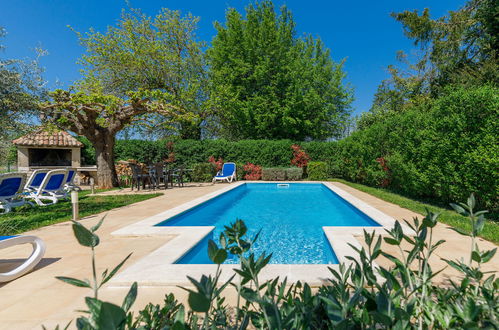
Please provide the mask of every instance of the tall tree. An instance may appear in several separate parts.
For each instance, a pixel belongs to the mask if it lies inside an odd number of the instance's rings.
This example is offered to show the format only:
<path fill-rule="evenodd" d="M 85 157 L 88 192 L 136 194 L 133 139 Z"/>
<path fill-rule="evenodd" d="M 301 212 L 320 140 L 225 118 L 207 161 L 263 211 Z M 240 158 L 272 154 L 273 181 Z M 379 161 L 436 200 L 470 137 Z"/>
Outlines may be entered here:
<path fill-rule="evenodd" d="M 197 115 L 193 120 L 180 122 L 176 125 L 182 137 L 199 139 L 201 132 L 200 126 L 205 116 L 203 104 L 206 98 L 204 89 L 206 77 L 206 71 L 202 49 L 204 43 L 198 40 L 196 32 L 199 19 L 189 14 L 182 16 L 180 12 L 163 8 L 153 19 L 138 10 L 123 11 L 122 17 L 117 26 L 109 26 L 105 35 L 92 30 L 84 34 L 78 33 L 81 44 L 88 50 L 79 62 L 83 67 L 87 79 L 97 79 L 102 86 L 103 92 L 118 96 L 125 96 L 127 92 L 141 89 L 148 90 L 161 90 L 171 95 L 170 102 Z M 157 115 L 144 116 L 142 123 L 152 129 L 159 130 L 164 129 L 164 122 L 169 128 L 170 120 Z"/>
<path fill-rule="evenodd" d="M 342 63 L 336 63 L 332 61 L 329 50 L 325 48 L 322 42 L 309 36 L 301 38 L 296 37 L 294 21 L 289 10 L 283 7 L 278 15 L 271 1 L 265 1 L 247 7 L 245 19 L 234 9 L 227 10 L 225 26 L 216 22 L 217 33 L 208 52 L 210 71 L 210 100 L 220 135 L 231 139 L 258 138 L 278 139 L 287 138 L 298 140 L 310 139 L 325 139 L 340 134 L 343 122 L 347 119 L 351 100 L 351 91 L 341 83 L 345 75 L 342 69 Z"/>
<path fill-rule="evenodd" d="M 65 129 L 70 130 L 89 139 L 96 151 L 98 182 L 101 187 L 110 187 L 117 186 L 118 182 L 114 166 L 114 146 L 117 133 L 126 126 L 138 122 L 143 123 L 160 115 L 162 127 L 178 128 L 178 122 L 182 125 L 201 120 L 200 107 L 200 88 L 203 71 L 201 44 L 192 40 L 197 19 L 190 16 L 181 17 L 179 12 L 163 9 L 156 17 L 151 18 L 135 10 L 123 13 L 116 26 L 108 28 L 105 34 L 92 30 L 84 34 L 78 33 L 82 45 L 86 47 L 87 53 L 81 59 L 84 77 L 67 91 L 57 90 L 52 93 L 52 101 L 42 106 L 43 119 Z"/>
<path fill-rule="evenodd" d="M 132 123 L 141 115 L 153 113 L 161 114 L 175 121 L 179 119 L 188 120 L 191 115 L 184 112 L 179 108 L 170 104 L 165 98 L 165 94 L 161 92 L 129 92 L 126 99 L 94 90 L 93 91 L 77 92 L 58 90 L 51 93 L 52 101 L 42 106 L 42 119 L 46 119 L 57 126 L 71 131 L 79 135 L 84 136 L 90 141 L 95 149 L 97 168 L 97 177 L 98 185 L 102 188 L 109 188 L 118 186 L 118 181 L 115 169 L 114 149 L 116 138 L 116 134 L 126 126 Z"/>
<path fill-rule="evenodd" d="M 363 114 L 357 124 L 359 129 L 365 128 L 389 115 L 402 111 L 412 104 L 420 103 L 425 100 L 440 95 L 447 85 L 454 84 L 467 86 L 489 84 L 497 86 L 499 82 L 499 7 L 496 0 L 470 0 L 462 8 L 436 19 L 431 18 L 429 9 L 392 13 L 393 17 L 403 25 L 405 35 L 413 40 L 415 46 L 419 47 L 421 54 L 414 63 L 410 63 L 404 53 L 399 52 L 398 56 L 406 70 L 393 66 L 388 68 L 391 77 L 380 84 L 374 98 L 373 104 L 369 112 Z"/>
<path fill-rule="evenodd" d="M 451 11 L 445 16 L 435 19 L 431 18 L 429 9 L 425 9 L 421 14 L 417 10 L 391 14 L 395 19 L 402 23 L 406 36 L 413 40 L 414 44 L 420 47 L 424 55 L 421 59 L 419 66 L 427 66 L 429 74 L 427 78 L 434 94 L 446 85 L 455 83 L 467 85 L 473 84 L 478 85 L 486 83 L 499 83 L 499 6 L 496 0 L 470 0 L 462 7 L 455 11 Z"/>

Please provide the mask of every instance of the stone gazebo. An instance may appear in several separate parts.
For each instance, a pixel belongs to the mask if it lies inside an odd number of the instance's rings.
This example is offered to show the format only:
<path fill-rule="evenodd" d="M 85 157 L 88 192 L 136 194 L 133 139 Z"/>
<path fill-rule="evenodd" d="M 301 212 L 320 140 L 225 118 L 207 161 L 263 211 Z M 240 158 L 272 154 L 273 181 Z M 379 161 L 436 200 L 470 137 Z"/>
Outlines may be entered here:
<path fill-rule="evenodd" d="M 17 147 L 18 151 L 18 171 L 29 172 L 38 168 L 57 168 L 72 167 L 77 168 L 81 167 L 81 155 L 80 150 L 84 145 L 66 132 L 62 131 L 41 131 L 31 133 L 12 141 Z"/>
<path fill-rule="evenodd" d="M 21 137 L 11 142 L 18 147 L 18 171 L 31 173 L 33 170 L 43 168 L 53 169 L 60 168 L 75 168 L 82 178 L 77 177 L 76 181 L 82 183 L 88 183 L 91 177 L 96 178 L 96 166 L 81 166 L 81 153 L 82 143 L 65 131 L 50 131 L 40 130 Z"/>

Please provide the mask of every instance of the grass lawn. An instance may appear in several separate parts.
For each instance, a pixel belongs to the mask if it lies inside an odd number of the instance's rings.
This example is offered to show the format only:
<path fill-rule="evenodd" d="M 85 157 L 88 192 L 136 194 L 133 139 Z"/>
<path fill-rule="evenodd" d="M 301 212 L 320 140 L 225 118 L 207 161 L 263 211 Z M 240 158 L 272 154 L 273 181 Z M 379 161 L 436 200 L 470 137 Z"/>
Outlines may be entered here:
<path fill-rule="evenodd" d="M 436 213 L 440 213 L 440 221 L 451 226 L 468 231 L 471 231 L 471 224 L 469 219 L 460 215 L 451 209 L 448 209 L 414 200 L 389 191 L 385 189 L 366 186 L 361 184 L 353 183 L 340 179 L 333 179 L 330 181 L 337 181 L 374 196 L 383 200 L 400 206 L 423 215 L 426 214 L 426 209 Z M 488 219 L 485 224 L 481 237 L 497 244 L 499 243 L 499 223 Z"/>
<path fill-rule="evenodd" d="M 16 208 L 8 214 L 0 215 L 0 235 L 6 235 L 20 233 L 26 231 L 53 224 L 70 220 L 72 215 L 72 209 L 70 201 L 62 201 L 56 204 L 42 207 L 37 205 L 32 207 L 28 206 L 24 206 Z M 83 217 L 146 200 L 161 195 L 158 193 L 148 194 L 126 195 L 88 196 L 91 191 L 83 191 L 79 193 L 79 215 Z"/>

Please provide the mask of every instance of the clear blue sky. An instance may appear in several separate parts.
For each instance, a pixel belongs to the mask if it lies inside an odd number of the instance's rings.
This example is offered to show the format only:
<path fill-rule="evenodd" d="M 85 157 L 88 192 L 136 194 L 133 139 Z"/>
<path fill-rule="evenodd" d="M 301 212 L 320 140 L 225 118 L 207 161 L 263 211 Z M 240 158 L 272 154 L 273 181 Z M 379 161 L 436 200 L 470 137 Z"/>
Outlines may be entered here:
<path fill-rule="evenodd" d="M 355 88 L 355 100 L 353 104 L 356 113 L 368 110 L 379 82 L 387 77 L 386 66 L 396 63 L 396 52 L 401 49 L 409 53 L 414 46 L 404 35 L 400 24 L 390 17 L 390 12 L 417 9 L 430 8 L 433 17 L 443 16 L 448 10 L 455 10 L 464 4 L 464 0 L 380 0 L 376 1 L 322 0 L 275 0 L 276 7 L 285 3 L 294 15 L 298 34 L 308 33 L 320 37 L 331 50 L 333 59 L 337 61 L 346 58 L 347 81 Z M 106 27 L 115 23 L 126 3 L 122 0 L 0 0 L 0 25 L 7 29 L 8 36 L 1 41 L 7 48 L 2 57 L 17 58 L 32 56 L 34 47 L 40 46 L 48 51 L 49 55 L 43 58 L 41 63 L 46 69 L 45 77 L 50 88 L 55 87 L 58 80 L 60 86 L 67 86 L 80 77 L 79 68 L 76 62 L 84 50 L 78 43 L 76 36 L 66 25 L 70 25 L 82 33 L 91 27 L 103 32 Z M 180 10 L 184 13 L 190 12 L 202 18 L 199 27 L 199 36 L 209 42 L 215 34 L 213 21 L 224 21 L 225 8 L 234 7 L 241 11 L 251 1 L 223 0 L 130 0 L 131 7 L 140 8 L 149 15 L 157 13 L 161 7 Z"/>

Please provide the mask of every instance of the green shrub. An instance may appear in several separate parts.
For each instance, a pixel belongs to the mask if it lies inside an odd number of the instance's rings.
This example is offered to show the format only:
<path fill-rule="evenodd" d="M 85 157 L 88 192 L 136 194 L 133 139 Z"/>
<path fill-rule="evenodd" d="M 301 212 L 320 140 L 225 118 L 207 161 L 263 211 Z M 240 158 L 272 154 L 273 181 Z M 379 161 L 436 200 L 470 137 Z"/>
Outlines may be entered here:
<path fill-rule="evenodd" d="M 351 181 L 378 187 L 386 178 L 389 182 L 387 187 L 411 197 L 429 199 L 440 204 L 446 204 L 451 201 L 465 198 L 468 191 L 474 191 L 477 195 L 477 203 L 489 209 L 497 216 L 499 209 L 499 164 L 499 120 L 499 89 L 487 86 L 468 88 L 449 86 L 440 97 L 410 106 L 399 112 L 384 117 L 383 121 L 376 122 L 366 128 L 357 131 L 337 143 L 335 156 L 329 160 L 332 175 Z M 381 156 L 387 160 L 388 170 L 385 174 L 375 162 Z"/>
<path fill-rule="evenodd" d="M 286 169 L 284 168 L 263 168 L 262 171 L 262 180 L 267 181 L 282 181 L 286 180 Z"/>
<path fill-rule="evenodd" d="M 237 162 L 236 165 L 236 176 L 238 181 L 243 180 L 244 178 L 245 173 L 244 168 L 244 164 L 242 163 Z"/>
<path fill-rule="evenodd" d="M 191 176 L 193 182 L 211 182 L 215 174 L 216 174 L 213 166 L 209 163 L 205 162 L 206 163 L 198 163 L 193 165 L 192 168 L 192 172 Z"/>
<path fill-rule="evenodd" d="M 302 180 L 303 176 L 303 168 L 295 167 L 290 167 L 292 168 L 287 168 L 285 169 L 286 175 L 286 180 L 293 181 L 295 181 Z"/>
<path fill-rule="evenodd" d="M 328 179 L 329 175 L 328 170 L 328 165 L 324 162 L 309 162 L 308 166 L 307 167 L 308 179 L 311 180 L 324 180 Z"/>
<path fill-rule="evenodd" d="M 289 167 L 293 155 L 291 147 L 294 142 L 290 140 L 252 140 L 230 141 L 220 139 L 215 140 L 174 140 L 173 150 L 175 154 L 176 163 L 191 167 L 197 163 L 205 162 L 211 155 L 216 159 L 221 158 L 228 162 L 243 163 L 241 164 L 251 163 L 265 167 Z M 140 140 L 117 140 L 115 150 L 115 156 L 116 160 L 136 159 L 141 162 L 146 163 L 159 161 L 168 157 L 167 144 L 167 140 L 148 141 Z M 300 146 L 308 153 L 312 160 L 321 160 L 326 161 L 336 150 L 335 146 L 337 142 L 299 142 Z"/>

